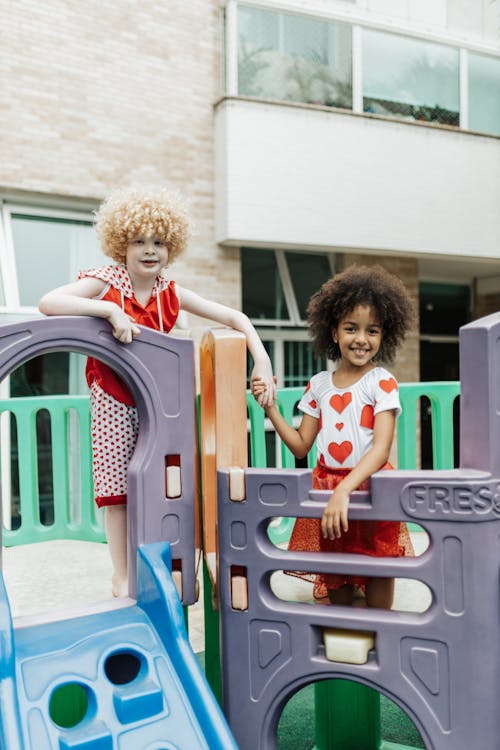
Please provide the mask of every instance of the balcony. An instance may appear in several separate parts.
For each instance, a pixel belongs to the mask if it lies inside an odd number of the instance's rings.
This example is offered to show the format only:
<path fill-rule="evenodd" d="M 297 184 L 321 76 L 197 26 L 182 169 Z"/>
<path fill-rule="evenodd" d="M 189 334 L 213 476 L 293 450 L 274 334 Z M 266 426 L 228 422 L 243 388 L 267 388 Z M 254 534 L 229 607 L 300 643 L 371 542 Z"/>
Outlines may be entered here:
<path fill-rule="evenodd" d="M 464 131 L 452 126 L 436 125 L 409 120 L 401 121 L 326 107 L 283 102 L 279 103 L 239 97 L 226 97 L 217 104 L 215 113 L 216 135 L 217 240 L 223 244 L 372 252 L 465 258 L 473 256 L 479 262 L 497 260 L 500 254 L 500 155 L 498 137 Z"/>

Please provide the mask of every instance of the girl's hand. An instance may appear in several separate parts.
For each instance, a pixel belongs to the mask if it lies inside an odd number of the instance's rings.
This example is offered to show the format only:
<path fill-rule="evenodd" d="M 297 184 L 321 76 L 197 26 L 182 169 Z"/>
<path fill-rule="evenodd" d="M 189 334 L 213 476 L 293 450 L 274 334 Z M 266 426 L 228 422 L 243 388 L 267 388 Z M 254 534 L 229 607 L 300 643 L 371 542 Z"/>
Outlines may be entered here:
<path fill-rule="evenodd" d="M 122 343 L 131 343 L 133 339 L 140 335 L 140 330 L 132 317 L 123 312 L 118 305 L 114 305 L 106 319 L 111 324 L 113 336 Z"/>
<path fill-rule="evenodd" d="M 259 400 L 267 391 L 267 386 L 265 380 L 261 378 L 253 378 L 250 383 L 250 389 L 252 394 L 257 402 L 260 403 Z"/>
<path fill-rule="evenodd" d="M 348 525 L 347 514 L 350 496 L 348 492 L 339 486 L 335 490 L 327 504 L 321 520 L 321 530 L 323 538 L 333 540 L 341 537 L 341 532 L 348 532 Z"/>
<path fill-rule="evenodd" d="M 270 366 L 263 367 L 256 364 L 251 375 L 251 391 L 254 396 L 261 407 L 266 408 L 273 406 L 276 398 L 276 379 L 272 374 Z"/>

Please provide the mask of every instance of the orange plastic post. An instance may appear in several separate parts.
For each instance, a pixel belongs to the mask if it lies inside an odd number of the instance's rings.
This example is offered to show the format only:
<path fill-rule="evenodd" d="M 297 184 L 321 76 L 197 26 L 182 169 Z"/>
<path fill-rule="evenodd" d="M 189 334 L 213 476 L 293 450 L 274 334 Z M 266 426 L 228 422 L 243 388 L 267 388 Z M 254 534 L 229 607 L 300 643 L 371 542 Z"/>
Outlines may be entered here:
<path fill-rule="evenodd" d="M 203 521 L 203 545 L 206 564 L 212 583 L 217 584 L 217 550 L 216 527 L 217 505 L 217 469 L 224 467 L 246 468 L 248 464 L 246 388 L 246 340 L 244 335 L 229 329 L 212 329 L 203 336 L 200 346 L 200 377 L 201 457 Z"/>

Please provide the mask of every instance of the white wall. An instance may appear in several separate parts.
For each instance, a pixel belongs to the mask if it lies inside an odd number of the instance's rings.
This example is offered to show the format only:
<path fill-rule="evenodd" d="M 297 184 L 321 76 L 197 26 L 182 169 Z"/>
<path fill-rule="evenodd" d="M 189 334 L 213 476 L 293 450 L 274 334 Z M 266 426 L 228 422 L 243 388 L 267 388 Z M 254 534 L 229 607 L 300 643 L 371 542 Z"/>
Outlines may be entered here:
<path fill-rule="evenodd" d="M 500 139 L 456 131 L 299 107 L 227 99 L 217 107 L 216 117 L 217 240 L 221 243 L 377 251 L 500 258 Z"/>
<path fill-rule="evenodd" d="M 482 47 L 493 53 L 500 48 L 500 0 L 244 0 L 248 3 L 273 8 L 361 23 L 404 33 L 413 33 L 438 40 Z"/>

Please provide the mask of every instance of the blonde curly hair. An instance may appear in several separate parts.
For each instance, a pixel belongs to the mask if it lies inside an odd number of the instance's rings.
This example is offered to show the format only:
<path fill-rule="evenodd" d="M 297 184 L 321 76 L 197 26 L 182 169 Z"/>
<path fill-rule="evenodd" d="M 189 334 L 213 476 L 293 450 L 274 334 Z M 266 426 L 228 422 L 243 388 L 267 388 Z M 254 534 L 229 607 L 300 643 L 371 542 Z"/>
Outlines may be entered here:
<path fill-rule="evenodd" d="M 125 262 L 127 245 L 134 237 L 151 234 L 163 240 L 168 249 L 168 261 L 169 265 L 185 249 L 190 235 L 189 224 L 184 206 L 178 198 L 164 188 L 152 189 L 118 189 L 113 191 L 103 202 L 95 214 L 94 226 L 101 243 L 103 252 L 114 260 L 121 263 Z"/>

